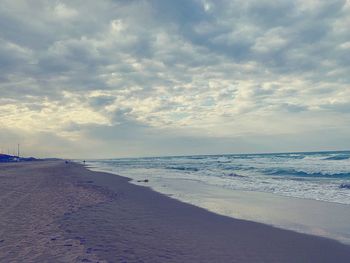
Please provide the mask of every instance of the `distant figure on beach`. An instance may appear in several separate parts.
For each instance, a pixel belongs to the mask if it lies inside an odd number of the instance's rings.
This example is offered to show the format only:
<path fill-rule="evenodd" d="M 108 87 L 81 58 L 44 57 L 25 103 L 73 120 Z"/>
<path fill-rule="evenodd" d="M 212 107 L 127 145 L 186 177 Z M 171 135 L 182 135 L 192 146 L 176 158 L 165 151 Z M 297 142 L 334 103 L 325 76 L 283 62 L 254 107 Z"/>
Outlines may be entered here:
<path fill-rule="evenodd" d="M 83 163 L 85 164 L 86 161 L 84 159 Z"/>

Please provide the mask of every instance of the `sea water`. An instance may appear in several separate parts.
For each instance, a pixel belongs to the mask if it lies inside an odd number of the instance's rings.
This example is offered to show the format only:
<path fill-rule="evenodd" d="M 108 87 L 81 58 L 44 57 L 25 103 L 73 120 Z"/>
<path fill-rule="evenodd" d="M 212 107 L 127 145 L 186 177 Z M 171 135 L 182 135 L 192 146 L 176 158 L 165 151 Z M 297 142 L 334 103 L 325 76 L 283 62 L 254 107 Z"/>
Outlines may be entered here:
<path fill-rule="evenodd" d="M 90 165 L 126 176 L 136 180 L 149 179 L 150 181 L 166 179 L 182 179 L 195 181 L 228 189 L 264 192 L 285 196 L 318 200 L 343 204 L 350 204 L 350 150 L 341 152 L 282 153 L 274 154 L 246 154 L 216 155 L 160 157 L 136 158 L 127 158 L 89 161 Z"/>

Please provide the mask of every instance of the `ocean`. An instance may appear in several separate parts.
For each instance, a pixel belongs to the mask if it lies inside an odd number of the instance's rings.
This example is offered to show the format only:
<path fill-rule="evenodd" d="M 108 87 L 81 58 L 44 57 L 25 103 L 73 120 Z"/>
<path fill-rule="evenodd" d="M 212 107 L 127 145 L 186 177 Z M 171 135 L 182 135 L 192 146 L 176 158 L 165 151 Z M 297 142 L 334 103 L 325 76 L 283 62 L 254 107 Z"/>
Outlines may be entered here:
<path fill-rule="evenodd" d="M 350 204 L 350 151 L 342 151 L 340 152 L 314 152 L 292 153 L 260 154 L 205 155 L 161 157 L 108 159 L 102 160 L 90 160 L 89 165 L 102 170 L 116 173 L 136 180 L 148 179 L 151 184 L 167 179 L 178 179 L 190 180 L 227 189 L 273 193 L 277 195 L 318 200 L 343 204 Z"/>

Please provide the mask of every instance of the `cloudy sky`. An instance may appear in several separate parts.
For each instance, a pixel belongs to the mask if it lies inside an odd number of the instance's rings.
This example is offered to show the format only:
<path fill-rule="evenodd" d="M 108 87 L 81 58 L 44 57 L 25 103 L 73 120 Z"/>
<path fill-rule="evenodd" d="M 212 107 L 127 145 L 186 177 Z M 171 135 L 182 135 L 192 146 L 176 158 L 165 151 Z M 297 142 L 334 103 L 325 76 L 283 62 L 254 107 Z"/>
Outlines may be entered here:
<path fill-rule="evenodd" d="M 1 0 L 0 7 L 0 148 L 11 149 L 19 142 L 25 155 L 56 156 L 75 158 L 231 153 L 331 150 L 350 149 L 350 0 L 287 0 L 283 1 L 267 0 L 122 0 L 99 1 L 73 0 L 66 1 L 50 0 Z"/>

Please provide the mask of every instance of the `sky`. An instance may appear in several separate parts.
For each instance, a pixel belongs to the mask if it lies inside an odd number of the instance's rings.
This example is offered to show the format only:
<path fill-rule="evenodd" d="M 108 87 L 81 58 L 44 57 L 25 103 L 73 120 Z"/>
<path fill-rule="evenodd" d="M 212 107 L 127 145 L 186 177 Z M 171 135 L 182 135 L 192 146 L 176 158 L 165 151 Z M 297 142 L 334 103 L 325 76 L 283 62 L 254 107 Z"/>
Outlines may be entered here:
<path fill-rule="evenodd" d="M 350 0 L 319 1 L 315 0 L 125 0 L 71 0 L 67 1 L 17 0 L 2 0 L 0 6 L 0 150 L 15 149 L 20 142 L 22 154 L 40 157 L 97 158 L 202 154 L 335 150 L 350 150 Z"/>

